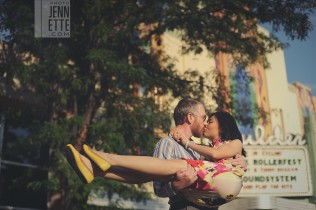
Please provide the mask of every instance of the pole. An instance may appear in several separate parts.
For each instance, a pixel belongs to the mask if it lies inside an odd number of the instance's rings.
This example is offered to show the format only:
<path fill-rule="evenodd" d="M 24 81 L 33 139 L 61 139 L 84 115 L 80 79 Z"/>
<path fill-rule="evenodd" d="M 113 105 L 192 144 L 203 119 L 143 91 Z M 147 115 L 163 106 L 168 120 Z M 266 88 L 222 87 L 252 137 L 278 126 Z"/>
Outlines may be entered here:
<path fill-rule="evenodd" d="M 3 141 L 4 131 L 4 123 L 5 119 L 4 114 L 0 114 L 0 178 L 1 176 L 1 171 L 2 155 Z"/>

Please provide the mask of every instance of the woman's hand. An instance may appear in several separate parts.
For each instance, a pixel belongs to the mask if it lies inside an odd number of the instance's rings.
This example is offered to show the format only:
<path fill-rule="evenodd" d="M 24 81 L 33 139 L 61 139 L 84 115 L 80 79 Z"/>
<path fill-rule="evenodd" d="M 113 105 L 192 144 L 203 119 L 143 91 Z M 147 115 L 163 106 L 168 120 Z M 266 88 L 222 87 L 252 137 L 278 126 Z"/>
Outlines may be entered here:
<path fill-rule="evenodd" d="M 235 157 L 235 159 L 231 159 L 230 161 L 232 165 L 237 166 L 239 165 L 244 171 L 247 171 L 247 163 L 243 155 L 242 157 L 240 154 L 237 154 Z"/>
<path fill-rule="evenodd" d="M 170 128 L 170 130 L 169 134 L 173 139 L 179 143 L 184 146 L 187 142 L 188 141 L 189 141 L 183 134 L 181 130 L 182 129 L 176 128 Z"/>

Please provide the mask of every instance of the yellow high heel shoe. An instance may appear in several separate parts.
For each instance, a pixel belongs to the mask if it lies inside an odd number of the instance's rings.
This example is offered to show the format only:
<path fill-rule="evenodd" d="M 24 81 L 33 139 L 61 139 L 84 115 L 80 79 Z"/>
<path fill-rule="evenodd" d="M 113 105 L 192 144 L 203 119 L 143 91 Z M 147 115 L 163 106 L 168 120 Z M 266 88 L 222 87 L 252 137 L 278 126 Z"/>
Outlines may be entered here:
<path fill-rule="evenodd" d="M 85 143 L 83 146 L 83 149 L 86 154 L 102 171 L 104 171 L 108 170 L 111 166 L 109 163 L 97 154 L 91 151 L 87 145 Z"/>
<path fill-rule="evenodd" d="M 83 182 L 87 184 L 92 182 L 94 178 L 94 176 L 93 174 L 83 162 L 80 157 L 80 155 L 78 151 L 70 144 L 67 144 L 66 149 L 66 157 L 68 162 L 79 177 L 82 181 Z"/>

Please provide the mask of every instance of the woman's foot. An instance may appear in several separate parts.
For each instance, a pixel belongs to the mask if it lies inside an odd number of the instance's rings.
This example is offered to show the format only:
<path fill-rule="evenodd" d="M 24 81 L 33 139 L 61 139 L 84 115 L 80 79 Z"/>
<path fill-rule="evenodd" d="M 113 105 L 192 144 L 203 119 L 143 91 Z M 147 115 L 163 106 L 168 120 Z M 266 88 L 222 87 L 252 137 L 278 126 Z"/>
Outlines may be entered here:
<path fill-rule="evenodd" d="M 92 166 L 90 162 L 87 158 L 83 156 L 70 144 L 69 143 L 66 147 L 66 157 L 68 162 L 79 177 L 82 181 L 83 182 L 87 184 L 92 182 L 94 178 L 94 175 L 92 171 Z"/>
<path fill-rule="evenodd" d="M 109 162 L 105 160 L 105 159 L 100 152 L 96 151 L 95 151 L 90 148 L 85 144 L 83 145 L 83 149 L 86 154 L 102 171 L 107 171 L 111 166 Z"/>

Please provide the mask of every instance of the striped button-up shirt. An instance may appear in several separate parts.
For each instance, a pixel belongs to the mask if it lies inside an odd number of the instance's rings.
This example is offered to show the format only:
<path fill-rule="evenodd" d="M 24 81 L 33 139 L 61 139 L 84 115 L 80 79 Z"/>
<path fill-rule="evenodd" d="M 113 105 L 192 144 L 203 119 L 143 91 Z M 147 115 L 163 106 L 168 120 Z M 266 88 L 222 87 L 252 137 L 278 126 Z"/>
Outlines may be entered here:
<path fill-rule="evenodd" d="M 168 136 L 167 136 L 163 138 L 159 140 L 159 141 L 156 145 L 153 156 L 157 158 L 170 160 L 171 159 L 179 159 L 183 158 L 188 159 L 199 159 L 200 157 L 199 153 L 196 152 L 191 149 L 190 148 L 186 149 L 172 138 Z M 154 184 L 154 190 L 156 195 L 160 197 L 172 197 L 176 195 L 176 193 L 172 190 L 171 183 L 172 182 L 164 183 L 155 181 Z M 192 143 L 194 143 L 193 140 Z"/>

